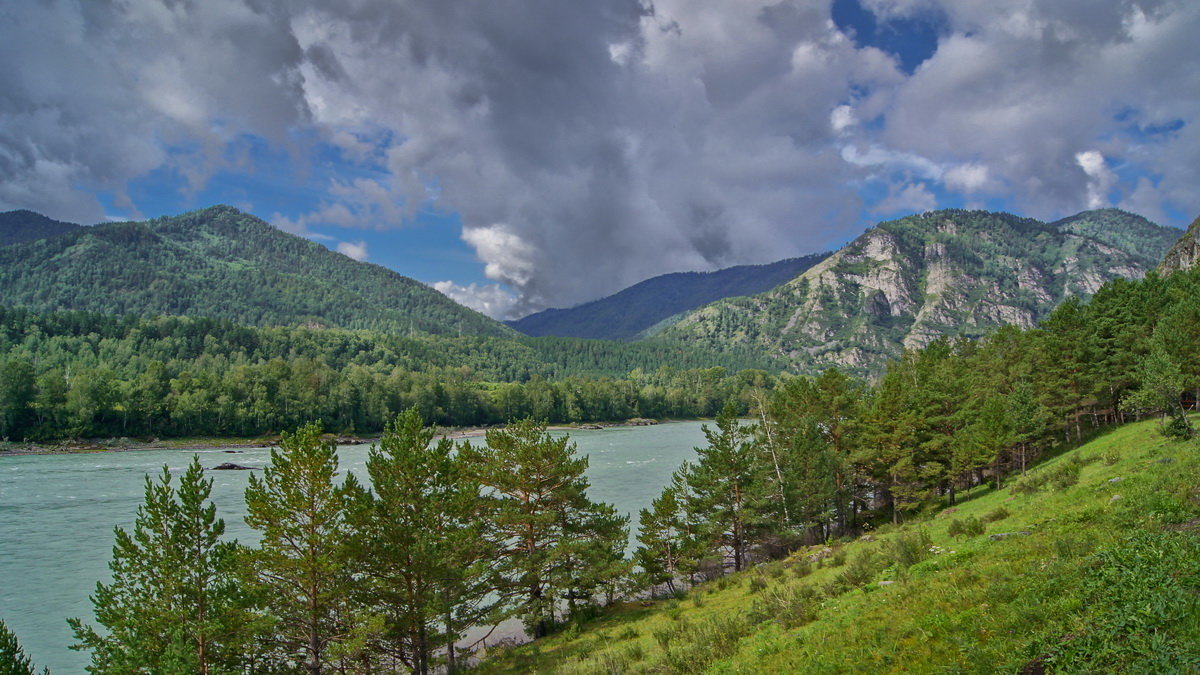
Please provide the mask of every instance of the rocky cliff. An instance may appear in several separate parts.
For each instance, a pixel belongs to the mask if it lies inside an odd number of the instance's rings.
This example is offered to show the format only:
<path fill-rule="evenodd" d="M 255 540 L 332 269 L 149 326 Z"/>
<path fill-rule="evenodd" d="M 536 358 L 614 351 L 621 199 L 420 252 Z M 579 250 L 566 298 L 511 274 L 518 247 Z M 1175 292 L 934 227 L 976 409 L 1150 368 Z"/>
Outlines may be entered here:
<path fill-rule="evenodd" d="M 931 212 L 879 224 L 818 265 L 788 283 L 756 296 L 718 301 L 684 316 L 663 331 L 664 337 L 711 347 L 753 346 L 785 359 L 796 372 L 815 372 L 834 365 L 866 376 L 877 373 L 884 363 L 908 348 L 919 348 L 942 336 L 979 337 L 1004 324 L 1032 327 L 1068 295 L 1088 296 L 1115 277 L 1139 278 L 1154 267 L 1178 233 L 1131 214 L 1107 208 L 1052 223 L 1001 213 L 955 210 Z"/>

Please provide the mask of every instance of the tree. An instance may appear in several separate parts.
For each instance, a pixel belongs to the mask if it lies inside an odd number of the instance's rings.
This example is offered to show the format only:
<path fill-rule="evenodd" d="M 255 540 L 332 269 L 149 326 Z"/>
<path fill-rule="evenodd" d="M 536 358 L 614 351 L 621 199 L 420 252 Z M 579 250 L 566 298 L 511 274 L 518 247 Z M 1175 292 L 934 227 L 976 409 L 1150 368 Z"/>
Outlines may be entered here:
<path fill-rule="evenodd" d="M 0 619 L 0 675 L 36 675 L 36 670 L 20 645 L 16 635 L 8 628 L 4 621 Z M 43 671 L 48 675 L 50 670 Z"/>
<path fill-rule="evenodd" d="M 623 548 L 623 527 L 613 527 L 613 513 L 587 499 L 588 482 L 584 474 L 588 464 L 587 457 L 575 457 L 576 447 L 566 436 L 556 439 L 547 432 L 545 424 L 526 419 L 486 433 L 486 448 L 463 448 L 462 453 L 484 487 L 499 557 L 497 568 L 500 578 L 500 592 L 512 603 L 512 609 L 535 637 L 545 636 L 553 625 L 558 602 L 582 587 L 593 586 L 598 579 L 581 580 L 579 573 L 589 565 L 611 569 L 611 552 Z M 588 546 L 580 547 L 579 540 L 590 541 Z"/>
<path fill-rule="evenodd" d="M 1185 386 L 1182 370 L 1161 347 L 1156 346 L 1142 362 L 1139 381 L 1140 387 L 1125 397 L 1121 403 L 1126 409 L 1136 413 L 1152 413 L 1161 415 L 1160 429 L 1166 434 L 1182 438 L 1190 438 L 1194 432 L 1180 402 L 1180 396 Z"/>
<path fill-rule="evenodd" d="M 278 656 L 285 662 L 297 664 L 312 675 L 320 674 L 332 660 L 330 646 L 349 639 L 353 621 L 348 600 L 350 573 L 346 555 L 347 527 L 345 521 L 349 495 L 362 490 L 351 475 L 341 487 L 334 483 L 338 463 L 335 443 L 322 438 L 320 427 L 312 422 L 291 433 L 284 433 L 260 479 L 252 474 L 245 495 L 248 525 L 262 533 L 259 548 L 250 552 L 249 559 L 266 614 L 274 623 Z"/>
<path fill-rule="evenodd" d="M 738 423 L 736 407 L 729 401 L 715 420 L 716 428 L 702 427 L 709 445 L 695 449 L 700 459 L 687 475 L 687 482 L 696 499 L 690 503 L 691 515 L 698 518 L 705 533 L 713 544 L 726 549 L 736 571 L 740 571 L 747 561 L 748 549 L 762 524 L 762 515 L 766 507 L 761 471 L 751 429 Z"/>
<path fill-rule="evenodd" d="M 0 362 L 0 441 L 12 438 L 24 438 L 32 418 L 32 410 L 31 405 L 36 396 L 34 369 L 28 362 L 14 358 L 10 358 Z"/>
<path fill-rule="evenodd" d="M 80 644 L 73 647 L 92 651 L 91 672 L 223 672 L 246 665 L 242 657 L 248 653 L 244 603 L 236 582 L 237 543 L 222 541 L 224 522 L 215 516 L 215 505 L 208 501 L 213 480 L 207 479 L 195 456 L 174 490 L 171 472 L 165 467 L 157 482 L 145 477 L 145 502 L 139 507 L 132 534 L 118 527 L 110 567 L 114 577 L 110 584 L 98 583 L 92 600 L 97 621 L 107 629 L 104 635 L 77 619 L 68 620 Z"/>
<path fill-rule="evenodd" d="M 362 577 L 358 593 L 383 619 L 380 650 L 403 661 L 414 673 L 429 673 L 435 653 L 444 649 L 453 669 L 455 643 L 465 631 L 488 615 L 493 603 L 487 601 L 490 557 L 483 521 L 479 516 L 480 484 L 469 475 L 448 438 L 433 444 L 434 428 L 425 426 L 416 407 L 412 407 L 388 424 L 378 446 L 371 447 L 366 466 L 374 491 L 358 496 L 352 517 L 356 537 L 353 548 Z"/>

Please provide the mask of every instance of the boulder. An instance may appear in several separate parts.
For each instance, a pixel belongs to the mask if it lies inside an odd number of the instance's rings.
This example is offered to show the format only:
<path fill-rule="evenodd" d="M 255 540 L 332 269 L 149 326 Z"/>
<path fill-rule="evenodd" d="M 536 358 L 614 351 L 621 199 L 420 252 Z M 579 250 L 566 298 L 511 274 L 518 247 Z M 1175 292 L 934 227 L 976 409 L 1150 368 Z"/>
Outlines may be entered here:
<path fill-rule="evenodd" d="M 253 467 L 249 467 L 240 465 L 233 463 L 223 463 L 213 467 L 213 470 L 253 470 Z"/>

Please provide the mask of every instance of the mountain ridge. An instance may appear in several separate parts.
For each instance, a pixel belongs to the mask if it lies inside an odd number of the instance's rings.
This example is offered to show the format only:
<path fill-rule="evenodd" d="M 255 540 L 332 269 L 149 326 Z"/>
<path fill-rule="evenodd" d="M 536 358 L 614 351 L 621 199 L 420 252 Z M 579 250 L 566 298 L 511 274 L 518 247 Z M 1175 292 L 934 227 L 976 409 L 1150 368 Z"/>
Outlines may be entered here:
<path fill-rule="evenodd" d="M 383 267 L 353 260 L 314 242 L 287 233 L 230 206 L 219 205 L 174 216 L 73 229 L 58 236 L 0 247 L 0 292 L 8 306 L 22 305 L 38 311 L 81 310 L 115 314 L 151 314 L 209 316 L 254 325 L 301 325 L 514 337 L 516 333 L 502 324 L 458 304 L 428 286 Z"/>
<path fill-rule="evenodd" d="M 1002 325 L 1033 326 L 1069 295 L 1088 297 L 1113 277 L 1139 278 L 1156 266 L 1174 236 L 1169 230 L 1138 216 L 1113 209 L 1084 212 L 1054 223 L 1002 213 L 960 210 L 933 211 L 880 223 L 800 276 L 774 289 L 752 297 L 719 300 L 689 313 L 663 331 L 661 337 L 718 348 L 724 345 L 753 345 L 787 361 L 796 372 L 812 373 L 835 365 L 858 374 L 877 375 L 883 363 L 899 356 L 904 349 L 923 346 L 941 337 L 979 337 Z"/>
<path fill-rule="evenodd" d="M 755 294 L 766 291 L 796 276 L 827 257 L 831 253 L 820 253 L 759 265 L 742 265 L 709 272 L 679 272 L 656 276 L 633 285 L 614 294 L 570 308 L 551 308 L 505 323 L 526 335 L 625 340 L 637 339 L 666 319 L 722 298 Z"/>
<path fill-rule="evenodd" d="M 81 225 L 52 219 L 39 213 L 24 209 L 19 209 L 0 213 L 0 246 L 3 246 L 48 238 L 78 229 Z"/>

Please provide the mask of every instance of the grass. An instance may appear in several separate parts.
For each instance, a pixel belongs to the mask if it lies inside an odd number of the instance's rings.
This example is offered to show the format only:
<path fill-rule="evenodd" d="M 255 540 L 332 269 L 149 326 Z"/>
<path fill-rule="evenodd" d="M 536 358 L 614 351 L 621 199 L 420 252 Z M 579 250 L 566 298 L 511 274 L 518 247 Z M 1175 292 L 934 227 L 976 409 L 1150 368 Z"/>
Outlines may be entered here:
<path fill-rule="evenodd" d="M 491 656 L 480 665 L 486 672 L 629 673 L 888 672 L 1197 672 L 1200 658 L 1200 444 L 1168 441 L 1148 422 L 1119 428 L 1041 465 L 1003 490 L 980 493 L 970 500 L 900 527 L 887 526 L 867 538 L 832 545 L 844 565 L 810 565 L 804 558 L 810 551 L 696 588 L 681 600 L 627 604 L 582 627 L 575 636 L 558 635 Z"/>

